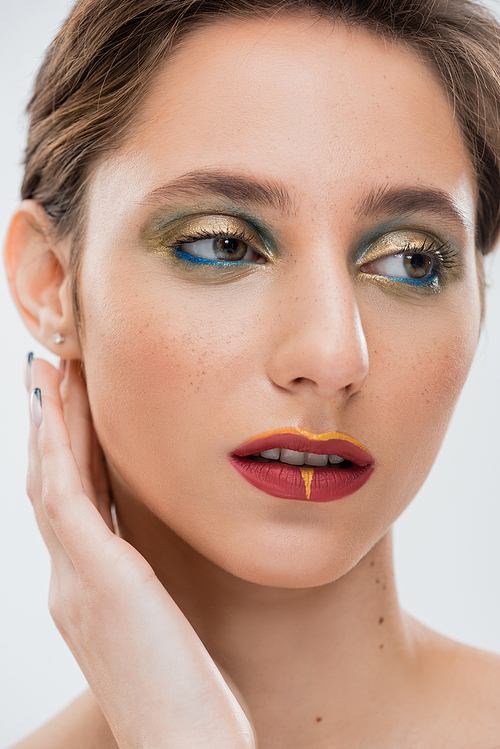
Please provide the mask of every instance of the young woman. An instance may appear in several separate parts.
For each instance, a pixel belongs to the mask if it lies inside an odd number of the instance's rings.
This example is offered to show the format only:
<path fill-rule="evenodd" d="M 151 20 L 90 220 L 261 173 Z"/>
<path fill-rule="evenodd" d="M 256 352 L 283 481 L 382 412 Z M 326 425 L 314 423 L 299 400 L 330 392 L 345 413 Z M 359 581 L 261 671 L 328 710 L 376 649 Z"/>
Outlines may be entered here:
<path fill-rule="evenodd" d="M 34 88 L 22 204 L 13 219 L 6 243 L 6 262 L 13 295 L 30 332 L 62 359 L 59 370 L 29 357 L 27 371 L 32 418 L 28 491 L 52 559 L 50 610 L 92 690 L 20 747 L 262 748 L 491 749 L 500 746 L 500 660 L 448 640 L 419 625 L 399 609 L 394 583 L 389 529 L 428 475 L 471 363 L 480 333 L 483 302 L 483 257 L 494 247 L 500 224 L 499 30 L 493 19 L 471 2 L 416 0 L 246 2 L 80 0 L 48 54 Z"/>

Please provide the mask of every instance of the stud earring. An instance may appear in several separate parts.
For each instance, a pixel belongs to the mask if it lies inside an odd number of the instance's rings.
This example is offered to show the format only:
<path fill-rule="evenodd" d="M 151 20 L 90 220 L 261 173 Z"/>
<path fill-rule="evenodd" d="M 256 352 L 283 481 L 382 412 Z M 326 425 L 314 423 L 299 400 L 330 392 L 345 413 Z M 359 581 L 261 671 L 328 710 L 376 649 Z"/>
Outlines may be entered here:
<path fill-rule="evenodd" d="M 65 341 L 65 337 L 58 332 L 59 333 L 54 334 L 53 339 L 54 344 L 59 344 Z"/>

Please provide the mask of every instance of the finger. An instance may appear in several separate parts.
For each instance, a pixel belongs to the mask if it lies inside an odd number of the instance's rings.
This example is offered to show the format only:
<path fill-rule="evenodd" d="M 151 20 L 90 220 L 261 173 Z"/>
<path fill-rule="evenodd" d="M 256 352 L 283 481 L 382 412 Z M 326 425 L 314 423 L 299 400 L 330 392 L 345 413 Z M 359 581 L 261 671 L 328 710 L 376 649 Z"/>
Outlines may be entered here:
<path fill-rule="evenodd" d="M 38 444 L 41 460 L 42 492 L 42 505 L 54 531 L 69 557 L 77 569 L 93 568 L 101 563 L 102 552 L 106 545 L 119 540 L 114 536 L 85 492 L 77 463 L 71 448 L 71 441 L 60 407 L 50 396 L 42 395 L 42 419 L 38 433 Z"/>
<path fill-rule="evenodd" d="M 60 389 L 63 404 L 64 418 L 70 435 L 72 450 L 79 468 L 84 488 L 87 494 L 99 510 L 109 528 L 113 529 L 111 514 L 109 490 L 103 455 L 94 428 L 88 399 L 87 390 L 80 361 L 67 361 Z"/>
<path fill-rule="evenodd" d="M 38 449 L 38 436 L 37 431 L 30 417 L 30 426 L 28 447 L 29 451 L 29 458 L 27 482 L 27 493 L 33 507 L 37 521 L 45 541 L 48 546 L 50 552 L 50 538 L 53 532 L 44 512 L 41 504 L 42 490 L 41 465 Z"/>
<path fill-rule="evenodd" d="M 38 525 L 45 543 L 48 549 L 52 559 L 53 565 L 57 565 L 61 569 L 68 570 L 68 565 L 72 566 L 43 509 L 42 502 L 42 482 L 41 463 L 38 448 L 38 432 L 30 415 L 29 450 L 29 460 L 27 482 L 27 492 L 33 507 Z"/>
<path fill-rule="evenodd" d="M 60 359 L 59 364 L 59 370 L 60 386 L 64 378 L 68 361 L 64 359 Z"/>
<path fill-rule="evenodd" d="M 108 478 L 103 453 L 93 426 L 92 427 L 92 479 L 95 493 L 96 505 L 101 515 L 110 529 L 115 533 L 115 525 L 112 517 L 111 502 L 111 497 Z"/>
<path fill-rule="evenodd" d="M 32 389 L 31 385 L 32 369 L 32 365 L 34 358 L 33 352 L 29 352 L 27 356 L 25 364 L 24 379 L 25 387 L 29 395 Z"/>
<path fill-rule="evenodd" d="M 37 358 L 33 360 L 31 368 L 31 389 L 38 388 L 46 395 L 52 398 L 57 405 L 62 409 L 62 403 L 59 391 L 60 379 L 60 374 L 58 370 L 47 361 L 43 359 Z"/>
<path fill-rule="evenodd" d="M 82 365 L 78 360 L 66 362 L 60 386 L 60 393 L 64 417 L 70 437 L 72 451 L 77 462 L 85 491 L 95 505 L 96 501 L 92 479 L 92 463 L 93 451 L 91 421 L 91 417 L 86 390 L 80 371 Z"/>
<path fill-rule="evenodd" d="M 37 517 L 42 534 L 51 554 L 53 563 L 61 574 L 73 567 L 70 557 L 60 540 L 45 510 L 51 488 L 46 485 L 43 474 L 42 456 L 40 450 L 40 433 L 32 426 L 35 437 L 35 442 L 31 456 L 35 470 L 40 475 L 37 479 L 38 486 L 35 492 L 35 500 Z M 74 461 L 71 451 L 71 439 L 66 426 L 62 420 L 62 402 L 60 392 L 60 384 L 61 374 L 67 367 L 60 366 L 58 371 L 48 362 L 42 359 L 34 359 L 32 367 L 32 385 L 42 391 L 45 399 L 49 399 L 54 405 L 61 417 L 61 428 L 58 436 L 53 443 L 53 450 L 63 450 L 65 444 L 70 445 L 66 458 L 71 457 L 70 466 Z M 82 483 L 77 466 L 77 486 L 81 487 Z M 63 440 L 57 445 L 57 439 Z"/>

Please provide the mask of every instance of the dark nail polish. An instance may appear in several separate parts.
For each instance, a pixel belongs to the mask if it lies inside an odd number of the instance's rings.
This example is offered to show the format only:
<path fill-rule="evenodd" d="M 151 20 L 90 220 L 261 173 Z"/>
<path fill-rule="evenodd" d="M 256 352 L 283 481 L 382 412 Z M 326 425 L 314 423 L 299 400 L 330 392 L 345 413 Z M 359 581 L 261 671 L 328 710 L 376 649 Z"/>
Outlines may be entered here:
<path fill-rule="evenodd" d="M 31 416 L 34 425 L 38 430 L 42 422 L 42 402 L 41 391 L 39 388 L 35 388 L 31 394 Z"/>
<path fill-rule="evenodd" d="M 25 368 L 25 385 L 28 392 L 30 391 L 31 387 L 32 364 L 33 362 L 34 356 L 33 352 L 29 352 L 27 356 Z"/>

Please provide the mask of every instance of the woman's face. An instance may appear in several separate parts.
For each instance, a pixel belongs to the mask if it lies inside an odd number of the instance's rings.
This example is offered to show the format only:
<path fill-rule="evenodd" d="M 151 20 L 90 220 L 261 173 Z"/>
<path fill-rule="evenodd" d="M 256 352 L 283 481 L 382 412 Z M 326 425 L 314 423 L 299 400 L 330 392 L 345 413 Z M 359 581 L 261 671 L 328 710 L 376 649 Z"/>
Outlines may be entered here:
<path fill-rule="evenodd" d="M 294 587 L 323 584 L 345 573 L 380 539 L 418 490 L 431 467 L 474 354 L 480 323 L 480 303 L 474 251 L 475 186 L 471 165 L 445 95 L 431 72 L 413 54 L 365 31 L 306 16 L 238 21 L 224 20 L 192 33 L 160 71 L 125 143 L 96 168 L 90 188 L 88 228 L 80 284 L 85 334 L 83 348 L 89 394 L 98 435 L 110 465 L 113 484 L 126 486 L 164 523 L 201 554 L 241 578 L 263 584 Z M 361 488 L 334 501 L 276 497 L 247 481 L 229 460 L 234 450 L 258 434 L 288 427 L 320 434 L 338 431 L 363 444 L 374 458 L 374 470 Z"/>

